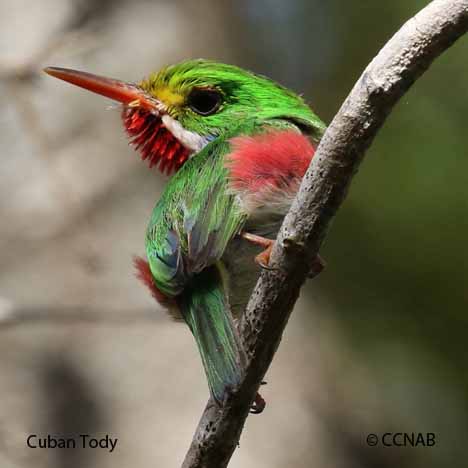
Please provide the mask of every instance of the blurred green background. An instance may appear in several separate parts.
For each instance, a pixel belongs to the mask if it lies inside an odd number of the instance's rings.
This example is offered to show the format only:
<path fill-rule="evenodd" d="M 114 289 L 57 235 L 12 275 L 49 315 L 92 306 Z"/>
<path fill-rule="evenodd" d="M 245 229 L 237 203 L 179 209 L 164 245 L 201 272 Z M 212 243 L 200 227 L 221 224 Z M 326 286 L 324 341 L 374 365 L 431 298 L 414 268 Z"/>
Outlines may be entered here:
<path fill-rule="evenodd" d="M 152 206 L 164 187 L 165 178 L 143 166 L 126 142 L 117 112 L 104 110 L 110 103 L 42 75 L 39 70 L 46 65 L 67 66 L 135 81 L 163 65 L 187 58 L 204 57 L 237 64 L 271 77 L 301 93 L 323 119 L 329 122 L 368 62 L 403 23 L 428 3 L 420 0 L 367 1 L 357 0 L 158 1 L 0 0 L 0 256 L 0 462 L 2 467 L 75 467 L 180 466 L 208 393 L 193 341 L 186 329 L 168 320 L 133 277 L 130 255 L 143 252 L 144 231 Z M 267 412 L 248 421 L 231 467 L 467 467 L 468 409 L 467 336 L 468 324 L 468 253 L 465 247 L 468 230 L 468 166 L 466 116 L 468 112 L 468 40 L 465 36 L 437 61 L 397 106 L 372 145 L 321 251 L 329 266 L 321 276 L 306 286 L 266 380 Z M 82 434 L 114 434 L 120 441 L 115 453 L 27 449 L 25 440 L 29 433 Z M 366 434 L 387 432 L 436 433 L 435 447 L 367 447 Z"/>

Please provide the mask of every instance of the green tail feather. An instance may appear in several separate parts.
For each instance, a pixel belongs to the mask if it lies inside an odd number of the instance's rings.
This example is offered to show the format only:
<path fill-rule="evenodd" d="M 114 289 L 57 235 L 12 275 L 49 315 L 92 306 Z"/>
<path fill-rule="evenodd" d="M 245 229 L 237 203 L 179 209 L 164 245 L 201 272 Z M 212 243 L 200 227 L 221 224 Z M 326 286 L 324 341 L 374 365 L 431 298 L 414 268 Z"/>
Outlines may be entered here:
<path fill-rule="evenodd" d="M 180 297 L 179 303 L 182 314 L 193 334 L 198 346 L 212 396 L 219 402 L 223 400 L 226 390 L 235 386 L 239 383 L 243 371 L 245 359 L 236 328 L 233 322 L 225 292 L 222 278 L 219 270 L 215 265 L 204 270 L 193 278 Z"/>

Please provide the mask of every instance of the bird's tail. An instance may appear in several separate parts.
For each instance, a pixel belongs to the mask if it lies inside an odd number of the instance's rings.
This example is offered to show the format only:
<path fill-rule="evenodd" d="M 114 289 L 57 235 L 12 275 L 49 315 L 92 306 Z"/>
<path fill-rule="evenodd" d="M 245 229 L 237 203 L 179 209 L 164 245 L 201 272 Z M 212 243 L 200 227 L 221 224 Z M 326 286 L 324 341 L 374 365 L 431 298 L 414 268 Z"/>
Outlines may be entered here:
<path fill-rule="evenodd" d="M 178 300 L 181 312 L 192 332 L 197 343 L 207 378 L 210 391 L 215 400 L 221 403 L 227 390 L 237 385 L 241 379 L 244 367 L 245 357 L 236 328 L 232 318 L 223 280 L 218 266 L 214 265 L 194 276 Z"/>

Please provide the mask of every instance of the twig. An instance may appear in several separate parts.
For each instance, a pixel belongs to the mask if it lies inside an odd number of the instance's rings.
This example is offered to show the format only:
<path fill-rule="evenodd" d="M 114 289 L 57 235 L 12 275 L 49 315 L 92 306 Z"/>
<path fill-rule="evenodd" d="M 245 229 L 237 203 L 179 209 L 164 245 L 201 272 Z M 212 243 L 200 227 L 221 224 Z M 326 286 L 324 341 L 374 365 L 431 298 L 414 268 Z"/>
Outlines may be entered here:
<path fill-rule="evenodd" d="M 395 104 L 436 58 L 468 30 L 468 0 L 435 0 L 405 24 L 389 41 L 364 71 L 333 120 L 324 136 L 292 206 L 284 221 L 273 250 L 271 261 L 276 270 L 262 272 L 240 325 L 240 330 L 249 358 L 245 376 L 236 391 L 228 397 L 222 406 L 218 407 L 210 400 L 205 408 L 182 468 L 221 468 L 226 467 L 237 444 L 252 401 L 277 349 L 292 309 L 307 275 L 311 261 L 317 254 L 333 217 L 344 199 L 351 181 L 356 172 L 365 152 Z"/>

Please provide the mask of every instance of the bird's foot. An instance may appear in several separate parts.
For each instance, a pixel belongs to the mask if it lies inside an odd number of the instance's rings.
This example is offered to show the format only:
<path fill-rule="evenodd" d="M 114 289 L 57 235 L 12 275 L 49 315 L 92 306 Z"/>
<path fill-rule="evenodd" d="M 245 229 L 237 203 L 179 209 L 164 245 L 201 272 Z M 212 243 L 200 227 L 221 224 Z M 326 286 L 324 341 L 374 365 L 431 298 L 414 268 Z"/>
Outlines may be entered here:
<path fill-rule="evenodd" d="M 272 250 L 275 241 L 267 238 L 246 232 L 242 232 L 241 237 L 250 242 L 254 244 L 265 248 L 266 249 L 255 257 L 255 260 L 263 269 L 272 270 L 275 268 L 269 267 L 269 263 Z M 310 271 L 308 277 L 312 278 L 318 275 L 326 267 L 326 263 L 318 253 L 311 263 L 310 267 Z"/>
<path fill-rule="evenodd" d="M 326 266 L 326 263 L 322 257 L 318 254 L 317 254 L 315 258 L 313 260 L 310 266 L 310 270 L 308 276 L 310 278 L 312 278 L 316 276 L 321 273 Z"/>
<path fill-rule="evenodd" d="M 263 251 L 255 257 L 255 261 L 262 269 L 269 270 L 275 270 L 275 268 L 269 266 L 270 258 L 273 246 L 273 243 L 269 246 Z"/>
<path fill-rule="evenodd" d="M 250 413 L 253 414 L 258 414 L 262 413 L 265 408 L 266 404 L 266 403 L 262 396 L 257 392 L 257 393 L 250 409 Z"/>
<path fill-rule="evenodd" d="M 273 245 L 275 241 L 267 238 L 246 232 L 242 232 L 241 235 L 244 239 L 254 244 L 265 248 L 266 249 L 255 257 L 256 262 L 261 268 L 269 270 L 273 270 L 273 268 L 269 267 L 269 263 Z"/>

